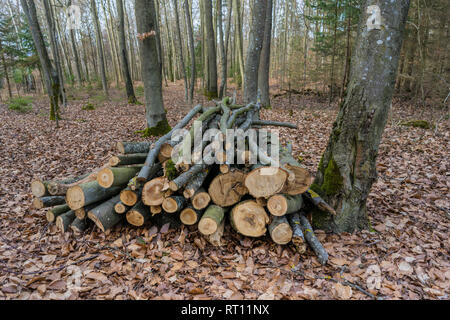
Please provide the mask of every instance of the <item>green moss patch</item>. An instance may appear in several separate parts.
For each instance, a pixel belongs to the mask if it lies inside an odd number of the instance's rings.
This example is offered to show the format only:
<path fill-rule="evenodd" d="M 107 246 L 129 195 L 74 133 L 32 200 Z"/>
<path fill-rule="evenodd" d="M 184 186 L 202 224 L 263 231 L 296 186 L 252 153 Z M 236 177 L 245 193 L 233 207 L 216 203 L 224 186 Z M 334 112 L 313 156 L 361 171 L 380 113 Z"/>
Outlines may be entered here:
<path fill-rule="evenodd" d="M 91 110 L 95 110 L 97 108 L 91 103 L 89 103 L 85 105 L 82 107 L 82 110 L 87 110 L 87 111 Z"/>
<path fill-rule="evenodd" d="M 175 163 L 171 160 L 173 159 L 169 159 L 165 164 L 165 168 L 166 178 L 167 176 L 168 180 L 172 180 L 176 178 L 178 176 L 178 172 L 175 166 Z"/>
<path fill-rule="evenodd" d="M 16 112 L 24 113 L 32 110 L 32 98 L 30 97 L 14 97 L 16 98 L 11 98 L 8 102 L 8 106 L 9 110 L 18 111 Z"/>
<path fill-rule="evenodd" d="M 147 128 L 143 130 L 139 130 L 134 133 L 138 134 L 141 134 L 142 138 L 143 137 L 161 136 L 167 133 L 172 129 L 168 123 L 167 119 L 160 121 L 156 126 L 151 128 Z"/>
<path fill-rule="evenodd" d="M 340 189 L 343 184 L 343 179 L 341 175 L 338 167 L 336 163 L 333 158 L 331 158 L 326 169 L 325 168 L 324 176 L 324 180 L 322 185 L 321 188 L 327 195 L 332 195 L 337 193 Z"/>
<path fill-rule="evenodd" d="M 434 125 L 431 125 L 428 121 L 422 120 L 412 120 L 408 121 L 405 121 L 400 124 L 400 125 L 410 127 L 418 128 L 429 129 L 434 128 Z"/>

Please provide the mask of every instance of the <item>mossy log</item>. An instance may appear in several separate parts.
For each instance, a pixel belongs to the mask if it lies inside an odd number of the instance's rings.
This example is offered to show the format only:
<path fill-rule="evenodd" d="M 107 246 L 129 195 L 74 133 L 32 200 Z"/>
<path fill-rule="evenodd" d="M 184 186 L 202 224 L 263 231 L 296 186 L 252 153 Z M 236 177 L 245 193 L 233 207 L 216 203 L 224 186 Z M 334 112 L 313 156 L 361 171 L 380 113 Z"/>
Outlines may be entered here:
<path fill-rule="evenodd" d="M 267 208 L 272 215 L 277 216 L 281 216 L 299 211 L 303 205 L 303 200 L 302 195 L 297 195 L 293 196 L 286 194 L 278 194 L 269 198 L 267 202 Z"/>
<path fill-rule="evenodd" d="M 188 171 L 184 172 L 177 177 L 173 180 L 169 182 L 169 188 L 173 191 L 177 191 L 183 187 L 190 181 L 194 178 L 194 176 L 204 170 L 208 167 L 206 164 L 196 164 L 191 167 Z"/>
<path fill-rule="evenodd" d="M 116 147 L 119 153 L 124 154 L 125 154 L 148 153 L 151 146 L 152 142 L 117 142 Z"/>
<path fill-rule="evenodd" d="M 60 215 L 70 210 L 70 208 L 68 205 L 64 204 L 63 205 L 59 205 L 52 208 L 48 210 L 46 214 L 46 218 L 48 222 L 55 222 L 56 218 Z"/>
<path fill-rule="evenodd" d="M 131 154 L 112 156 L 109 160 L 109 165 L 112 167 L 120 166 L 125 165 L 140 164 L 144 163 L 145 160 L 147 156 L 147 153 L 137 153 L 135 154 Z"/>
<path fill-rule="evenodd" d="M 60 215 L 56 218 L 56 225 L 59 231 L 60 231 L 63 233 L 64 233 L 69 230 L 69 227 L 75 218 L 76 218 L 74 210 L 70 210 Z"/>
<path fill-rule="evenodd" d="M 127 212 L 130 208 L 131 207 L 126 205 L 121 201 L 120 201 L 115 204 L 114 209 L 117 214 L 123 214 Z"/>
<path fill-rule="evenodd" d="M 188 199 L 193 197 L 194 195 L 197 191 L 203 184 L 209 172 L 209 168 L 205 168 L 207 169 L 203 170 L 195 175 L 186 185 L 183 192 L 184 197 Z"/>
<path fill-rule="evenodd" d="M 268 167 L 264 166 L 254 165 L 249 173 L 245 176 L 244 184 L 248 191 L 253 197 L 257 198 L 262 197 L 267 198 L 282 191 L 286 183 L 288 174 L 286 171 L 278 167 Z"/>
<path fill-rule="evenodd" d="M 180 213 L 180 220 L 183 224 L 188 225 L 193 225 L 200 221 L 201 218 L 203 214 L 204 210 L 198 210 L 194 208 L 194 207 L 190 205 L 182 210 Z"/>
<path fill-rule="evenodd" d="M 35 198 L 33 201 L 33 207 L 37 209 L 41 209 L 43 208 L 50 207 L 63 204 L 66 202 L 64 196 L 47 196 L 45 197 Z"/>
<path fill-rule="evenodd" d="M 135 176 L 137 172 L 141 169 L 138 167 L 113 167 L 111 168 L 105 168 L 100 171 L 97 176 L 97 180 L 98 184 L 104 188 L 108 188 L 116 186 L 122 186 L 126 185 L 129 180 Z"/>
<path fill-rule="evenodd" d="M 293 231 L 286 217 L 284 216 L 275 216 L 277 217 L 273 217 L 272 221 L 268 228 L 269 229 L 269 233 L 273 241 L 278 244 L 283 245 L 288 243 L 292 240 Z"/>
<path fill-rule="evenodd" d="M 305 253 L 306 249 L 306 242 L 300 223 L 300 218 L 298 213 L 288 214 L 287 217 L 288 219 L 293 232 L 292 238 L 292 242 L 298 253 L 301 254 Z"/>
<path fill-rule="evenodd" d="M 82 219 L 75 218 L 71 224 L 70 227 L 75 233 L 81 233 L 85 231 L 89 226 L 89 222 L 92 220 L 86 219 L 88 218 Z"/>
<path fill-rule="evenodd" d="M 114 209 L 115 204 L 120 200 L 119 195 L 117 195 L 112 198 L 106 201 L 100 205 L 94 208 L 88 212 L 88 218 L 92 220 L 96 225 L 100 229 L 104 232 L 108 230 L 118 223 L 123 219 L 124 215 L 117 214 Z"/>
<path fill-rule="evenodd" d="M 136 205 L 131 208 L 127 213 L 126 216 L 127 221 L 132 225 L 137 226 L 141 226 L 145 224 L 146 222 L 150 220 L 151 214 L 149 208 L 150 207 L 145 206 L 143 202 L 139 201 Z"/>
<path fill-rule="evenodd" d="M 200 220 L 198 224 L 198 231 L 204 235 L 210 235 L 214 233 L 218 228 L 224 218 L 226 211 L 226 209 L 216 205 L 210 205 L 205 211 Z"/>
<path fill-rule="evenodd" d="M 336 215 L 336 211 L 324 200 L 314 191 L 310 189 L 308 189 L 304 194 L 304 198 L 312 204 L 321 210 L 325 212 L 327 212 L 333 215 Z"/>
<path fill-rule="evenodd" d="M 107 199 L 118 194 L 122 188 L 118 186 L 117 187 L 105 188 L 101 187 L 95 180 L 90 182 L 71 187 L 67 190 L 66 197 L 66 201 L 69 206 L 72 210 L 75 210 L 96 202 Z"/>
<path fill-rule="evenodd" d="M 172 138 L 172 134 L 173 132 L 182 128 L 187 125 L 192 118 L 199 112 L 201 111 L 202 107 L 201 105 L 198 105 L 192 109 L 172 130 L 163 136 L 156 142 L 154 146 L 149 152 L 143 167 L 140 171 L 137 178 L 138 181 L 148 181 L 151 169 L 154 165 L 160 150 L 161 146 Z"/>
<path fill-rule="evenodd" d="M 299 214 L 300 222 L 303 233 L 308 243 L 311 247 L 315 253 L 319 261 L 322 265 L 326 264 L 328 260 L 328 254 L 320 242 L 315 235 L 311 226 L 308 220 L 303 214 Z"/>
<path fill-rule="evenodd" d="M 208 192 L 211 197 L 212 201 L 217 205 L 225 207 L 234 205 L 239 202 L 242 196 L 248 193 L 248 191 L 244 184 L 245 174 L 241 171 L 236 169 L 224 174 L 220 174 L 215 177 L 209 185 Z"/>
<path fill-rule="evenodd" d="M 230 219 L 231 224 L 234 229 L 241 234 L 246 236 L 255 237 L 260 237 L 266 233 L 266 226 L 269 222 L 269 217 L 263 207 L 253 200 L 246 200 L 248 201 L 243 201 L 234 206 L 231 212 Z"/>
<path fill-rule="evenodd" d="M 203 187 L 199 188 L 191 199 L 192 206 L 197 210 L 201 210 L 206 208 L 209 204 L 211 200 L 211 198 L 209 194 Z"/>
<path fill-rule="evenodd" d="M 81 208 L 75 210 L 75 214 L 78 219 L 86 219 L 89 211 L 103 203 L 103 200 L 101 200 L 101 201 L 90 204 Z"/>
<path fill-rule="evenodd" d="M 168 213 L 172 213 L 177 212 L 181 210 L 185 207 L 187 200 L 182 196 L 171 196 L 169 197 L 164 199 L 164 200 L 162 204 L 162 209 L 166 212 Z"/>
<path fill-rule="evenodd" d="M 164 199 L 164 186 L 166 179 L 163 177 L 158 177 L 151 180 L 146 183 L 145 184 L 142 190 L 142 200 L 144 204 L 148 206 L 153 205 L 160 205 L 163 203 Z"/>

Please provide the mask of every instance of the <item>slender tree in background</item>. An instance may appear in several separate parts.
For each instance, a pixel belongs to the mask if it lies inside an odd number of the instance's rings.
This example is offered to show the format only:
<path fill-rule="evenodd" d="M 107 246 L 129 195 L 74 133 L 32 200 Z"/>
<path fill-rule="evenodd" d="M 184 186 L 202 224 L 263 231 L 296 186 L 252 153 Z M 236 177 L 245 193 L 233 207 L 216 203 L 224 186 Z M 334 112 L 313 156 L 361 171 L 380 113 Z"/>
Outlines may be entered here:
<path fill-rule="evenodd" d="M 192 23 L 191 15 L 191 11 L 188 0 L 184 0 L 184 8 L 188 35 L 189 41 L 189 48 L 191 64 L 190 73 L 190 80 L 189 91 L 188 102 L 192 104 L 193 100 L 195 83 L 196 77 L 196 65 L 195 48 Z"/>
<path fill-rule="evenodd" d="M 162 94 L 162 73 L 157 51 L 156 24 L 155 5 L 153 0 L 135 0 L 135 13 L 137 29 L 139 41 L 142 79 L 144 84 L 144 90 L 147 127 L 146 135 L 159 135 L 164 134 L 170 131 L 170 127 L 167 120 Z"/>
<path fill-rule="evenodd" d="M 107 97 L 109 96 L 108 90 L 108 86 L 105 67 L 104 54 L 102 35 L 100 27 L 99 19 L 97 11 L 96 2 L 95 0 L 90 0 L 91 8 L 91 13 L 94 24 L 96 36 L 97 52 L 98 61 L 99 65 L 101 79 L 102 83 L 102 87 L 104 92 Z"/>
<path fill-rule="evenodd" d="M 206 34 L 208 65 L 208 72 L 207 91 L 206 93 L 209 98 L 214 98 L 218 96 L 217 75 L 217 66 L 216 45 L 216 41 L 213 24 L 212 13 L 212 5 L 210 0 L 203 0 L 205 15 Z"/>
<path fill-rule="evenodd" d="M 67 102 L 64 85 L 64 79 L 62 67 L 60 54 L 59 50 L 57 32 L 55 24 L 55 20 L 52 7 L 49 0 L 43 0 L 45 10 L 45 14 L 50 36 L 50 40 L 52 52 L 53 57 L 56 70 L 58 74 L 59 84 L 59 90 L 60 98 L 64 106 L 66 106 Z"/>
<path fill-rule="evenodd" d="M 173 8 L 175 15 L 175 20 L 177 36 L 177 44 L 178 48 L 177 48 L 179 53 L 183 75 L 185 91 L 185 101 L 188 101 L 188 91 L 187 74 L 184 60 L 183 51 L 183 47 L 181 38 L 180 23 L 177 4 L 178 0 L 172 0 Z"/>
<path fill-rule="evenodd" d="M 120 57 L 123 76 L 125 83 L 126 92 L 129 104 L 136 104 L 137 100 L 135 96 L 132 79 L 131 78 L 126 45 L 125 32 L 125 24 L 123 3 L 122 0 L 116 0 L 117 9 L 119 21 L 118 22 L 118 27 L 119 35 L 118 33 L 119 43 L 119 53 Z"/>
<path fill-rule="evenodd" d="M 0 40 L 0 53 L 3 67 L 4 75 L 4 76 L 6 79 L 7 86 L 9 98 L 12 98 L 12 92 L 9 78 L 8 73 L 8 67 L 6 63 L 5 54 L 4 50 L 3 49 L 1 39 Z"/>
<path fill-rule="evenodd" d="M 219 42 L 221 54 L 221 81 L 219 91 L 219 98 L 222 98 L 226 91 L 227 85 L 228 63 L 227 65 L 228 57 L 228 46 L 230 33 L 232 12 L 232 0 L 226 1 L 228 2 L 226 23 L 225 34 L 224 36 L 223 32 L 222 11 L 222 0 L 218 0 L 218 6 L 220 11 L 218 13 L 219 38 Z"/>
<path fill-rule="evenodd" d="M 50 100 L 50 120 L 56 120 L 57 128 L 59 125 L 58 121 L 59 119 L 59 88 L 60 84 L 58 74 L 50 60 L 42 34 L 37 16 L 35 4 L 33 0 L 21 0 L 22 7 L 29 25 L 35 47 L 38 54 L 44 79 L 44 83 Z"/>
<path fill-rule="evenodd" d="M 315 227 L 336 232 L 350 232 L 368 227 L 368 219 L 366 209 L 366 200 L 376 176 L 376 160 L 379 145 L 391 104 L 404 30 L 410 4 L 409 0 L 389 1 L 365 0 L 362 8 L 355 50 L 353 54 L 350 78 L 346 98 L 336 120 L 325 152 L 321 159 L 315 181 L 311 188 L 320 194 L 336 209 L 337 215 L 333 217 L 326 213 L 318 211 L 313 213 L 313 223 Z M 382 22 L 378 27 L 371 25 L 375 18 Z M 376 18 L 377 10 L 372 5 L 379 6 L 382 15 Z"/>
<path fill-rule="evenodd" d="M 82 75 L 81 66 L 80 60 L 76 43 L 76 40 L 75 33 L 74 29 L 69 30 L 72 49 L 74 55 L 77 78 L 79 86 L 82 86 L 83 79 Z M 68 6 L 71 6 L 73 0 L 69 0 L 68 2 Z"/>
<path fill-rule="evenodd" d="M 259 68 L 261 51 L 263 46 L 264 34 L 265 28 L 266 8 L 267 0 L 257 0 L 253 7 L 251 29 L 250 27 L 249 42 L 247 52 L 244 77 L 244 99 L 246 103 L 252 102 L 256 102 L 258 90 L 258 72 Z"/>
<path fill-rule="evenodd" d="M 264 37 L 260 60 L 258 75 L 258 87 L 260 91 L 261 95 L 261 105 L 264 107 L 270 107 L 269 81 L 270 63 L 271 46 L 272 26 L 272 0 L 267 0 L 266 12 L 264 32 Z"/>

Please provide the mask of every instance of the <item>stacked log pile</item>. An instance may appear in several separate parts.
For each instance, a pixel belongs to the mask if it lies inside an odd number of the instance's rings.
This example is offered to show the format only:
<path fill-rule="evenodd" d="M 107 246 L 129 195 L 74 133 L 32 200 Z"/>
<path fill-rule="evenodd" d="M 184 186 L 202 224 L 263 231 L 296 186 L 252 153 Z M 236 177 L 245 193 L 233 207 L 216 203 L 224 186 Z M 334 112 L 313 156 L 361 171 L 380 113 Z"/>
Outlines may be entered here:
<path fill-rule="evenodd" d="M 168 223 L 173 227 L 184 225 L 197 229 L 212 245 L 223 245 L 222 235 L 226 224 L 230 224 L 233 230 L 247 237 L 261 237 L 267 233 L 274 242 L 281 245 L 292 243 L 299 253 L 304 254 L 307 242 L 324 265 L 327 260 L 327 254 L 315 235 L 305 215 L 306 209 L 314 206 L 334 214 L 334 209 L 309 188 L 311 177 L 308 171 L 293 157 L 290 145 L 279 148 L 279 162 L 275 163 L 274 159 L 251 139 L 247 138 L 237 142 L 246 145 L 246 152 L 234 152 L 234 159 L 227 159 L 228 151 L 236 147 L 226 137 L 228 129 L 240 129 L 245 132 L 250 129 L 266 126 L 281 126 L 295 128 L 293 124 L 259 120 L 259 103 L 252 103 L 245 106 L 238 105 L 226 98 L 212 107 L 195 106 L 168 134 L 161 137 L 155 142 L 117 142 L 118 154 L 110 158 L 107 164 L 91 173 L 75 178 L 58 181 L 33 181 L 30 187 L 36 199 L 32 202 L 36 209 L 49 208 L 46 214 L 47 222 L 55 222 L 59 230 L 65 232 L 71 229 L 75 232 L 84 232 L 92 223 L 104 232 L 121 223 L 127 223 L 138 227 L 148 224 L 162 225 Z M 174 134 L 188 125 L 196 115 L 204 134 L 207 129 L 217 129 L 214 137 L 200 136 L 200 146 L 194 144 L 194 126 L 190 127 L 188 138 L 181 136 L 174 140 Z M 183 161 L 182 150 L 191 150 L 193 164 Z M 251 165 L 251 156 L 257 156 L 258 162 Z M 257 133 L 270 136 L 272 132 L 264 130 Z"/>

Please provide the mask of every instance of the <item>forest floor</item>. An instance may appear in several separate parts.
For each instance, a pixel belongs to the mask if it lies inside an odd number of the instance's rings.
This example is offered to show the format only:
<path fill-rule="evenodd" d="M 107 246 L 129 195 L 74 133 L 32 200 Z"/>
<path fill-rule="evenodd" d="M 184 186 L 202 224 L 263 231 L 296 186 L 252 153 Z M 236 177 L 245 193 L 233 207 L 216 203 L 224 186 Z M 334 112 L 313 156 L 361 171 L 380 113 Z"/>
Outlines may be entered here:
<path fill-rule="evenodd" d="M 370 194 L 367 206 L 372 230 L 335 235 L 317 231 L 318 236 L 330 255 L 329 265 L 322 267 L 310 249 L 300 257 L 291 246 L 274 245 L 269 237 L 254 239 L 243 237 L 227 229 L 224 236 L 227 244 L 217 249 L 205 243 L 194 229 L 160 230 L 151 226 L 140 228 L 120 226 L 105 234 L 93 227 L 80 236 L 59 233 L 54 225 L 46 223 L 45 210 L 31 209 L 32 196 L 29 186 L 34 177 L 49 179 L 80 175 L 104 164 L 115 151 L 115 141 L 143 140 L 134 132 L 145 128 L 144 107 L 124 105 L 125 97 L 113 90 L 111 101 L 106 101 L 96 88 L 89 91 L 69 91 L 71 100 L 58 129 L 47 117 L 48 108 L 43 99 L 36 99 L 31 112 L 19 114 L 0 104 L 0 299 L 328 299 L 449 299 L 450 288 L 449 233 L 450 222 L 449 177 L 450 120 L 447 115 L 437 109 L 419 110 L 395 100 L 379 150 L 378 167 L 379 177 Z M 284 95 L 273 99 L 273 109 L 262 111 L 262 118 L 295 122 L 300 130 L 281 129 L 281 138 L 293 142 L 295 156 L 303 158 L 303 163 L 314 173 L 325 148 L 332 125 L 337 113 L 337 107 L 329 108 L 315 96 Z M 173 125 L 191 108 L 183 103 L 184 90 L 180 82 L 163 88 L 169 123 Z M 400 120 L 427 119 L 438 125 L 434 130 L 399 126 Z M 98 107 L 94 111 L 81 110 L 88 100 Z"/>

